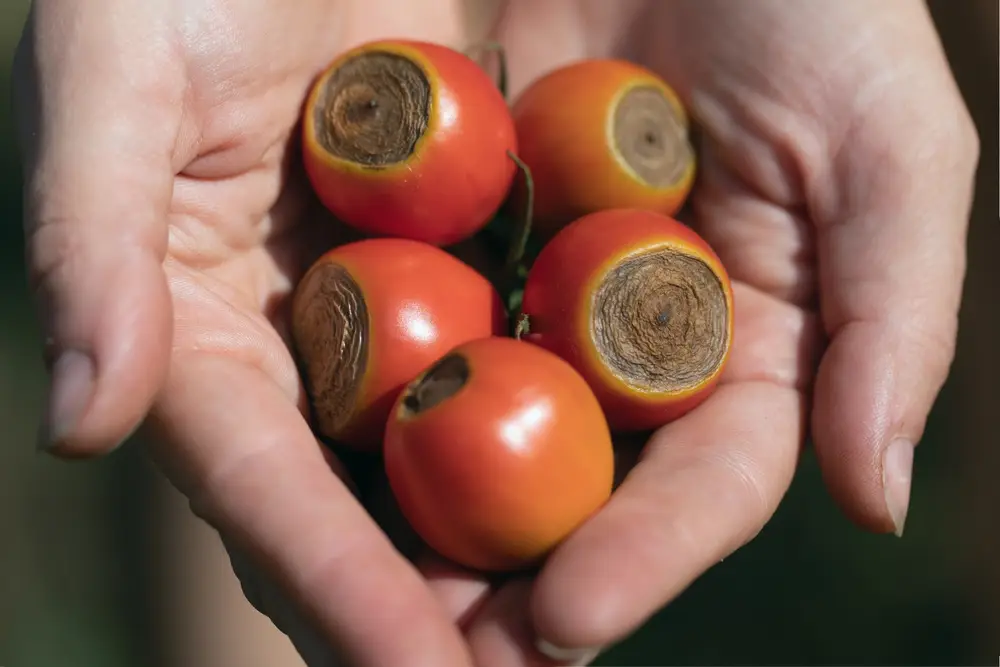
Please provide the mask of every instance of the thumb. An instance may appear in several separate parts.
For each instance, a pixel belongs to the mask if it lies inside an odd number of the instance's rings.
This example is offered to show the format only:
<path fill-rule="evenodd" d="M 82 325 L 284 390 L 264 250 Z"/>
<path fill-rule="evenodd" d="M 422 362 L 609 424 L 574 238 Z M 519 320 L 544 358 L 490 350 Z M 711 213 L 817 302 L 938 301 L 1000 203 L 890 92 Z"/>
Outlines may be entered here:
<path fill-rule="evenodd" d="M 123 71 L 130 59 L 115 53 L 115 37 L 93 17 L 71 9 L 75 3 L 36 3 L 15 57 L 14 94 L 25 165 L 25 237 L 30 283 L 36 296 L 46 344 L 46 360 L 53 380 L 39 435 L 39 446 L 65 458 L 100 455 L 114 448 L 139 426 L 165 376 L 170 349 L 172 315 L 169 295 L 162 267 L 167 238 L 166 217 L 172 190 L 171 145 L 171 115 L 180 113 L 180 106 L 140 90 L 134 74 Z"/>
<path fill-rule="evenodd" d="M 879 116 L 856 125 L 855 142 L 845 145 L 836 164 L 843 190 L 838 212 L 821 229 L 818 237 L 824 320 L 831 339 L 817 375 L 813 417 L 813 435 L 824 478 L 833 496 L 852 519 L 869 529 L 902 535 L 908 512 L 915 447 L 922 434 L 934 401 L 948 374 L 953 357 L 965 265 L 967 224 L 979 149 L 974 127 L 957 95 L 928 120 L 906 123 L 912 104 L 901 107 L 884 106 Z M 949 99 L 946 86 L 932 93 L 936 100 Z"/>

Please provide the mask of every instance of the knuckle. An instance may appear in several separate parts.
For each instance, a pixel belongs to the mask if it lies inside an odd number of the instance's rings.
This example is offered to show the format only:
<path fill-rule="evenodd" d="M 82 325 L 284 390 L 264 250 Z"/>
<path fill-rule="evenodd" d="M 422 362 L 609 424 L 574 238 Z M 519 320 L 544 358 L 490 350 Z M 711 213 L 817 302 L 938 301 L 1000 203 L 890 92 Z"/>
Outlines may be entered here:
<path fill-rule="evenodd" d="M 681 530 L 684 524 L 676 524 L 672 526 L 675 537 L 690 548 L 690 553 L 704 552 L 706 545 L 706 535 L 712 535 L 710 552 L 722 558 L 754 538 L 776 509 L 777 501 L 769 491 L 775 471 L 767 469 L 763 461 L 746 447 L 733 445 L 703 453 L 698 456 L 700 464 L 712 470 L 711 475 L 726 482 L 718 487 L 726 490 L 716 498 L 717 502 L 727 507 L 731 520 L 706 533 L 704 527 L 688 526 L 689 530 Z"/>
<path fill-rule="evenodd" d="M 262 586 L 259 573 L 249 560 L 246 554 L 237 547 L 223 535 L 221 539 L 230 561 L 230 565 L 240 585 L 245 598 L 260 614 L 269 615 L 262 590 Z"/>
<path fill-rule="evenodd" d="M 956 354 L 957 344 L 957 317 L 942 317 L 933 319 L 933 324 L 912 327 L 908 330 L 914 359 L 919 359 L 928 374 L 941 383 L 949 373 Z"/>
<path fill-rule="evenodd" d="M 248 603 L 261 614 L 267 617 L 278 630 L 290 638 L 301 652 L 303 642 L 316 647 L 321 645 L 313 637 L 313 631 L 291 599 L 275 582 L 250 561 L 246 553 L 232 545 L 227 539 L 223 538 L 223 543 L 229 556 L 231 566 Z"/>
<path fill-rule="evenodd" d="M 753 520 L 746 523 L 755 525 L 761 524 L 774 512 L 774 506 L 766 492 L 764 482 L 766 475 L 760 463 L 756 458 L 743 448 L 732 448 L 716 457 L 716 462 L 734 482 L 733 488 L 737 489 L 740 500 L 738 504 L 746 509 L 748 518 Z"/>
<path fill-rule="evenodd" d="M 922 137 L 933 150 L 934 154 L 940 156 L 939 164 L 945 169 L 971 179 L 978 163 L 980 154 L 980 139 L 978 130 L 968 108 L 961 97 L 956 93 L 951 103 L 946 105 L 936 113 L 924 119 Z"/>
<path fill-rule="evenodd" d="M 970 114 L 963 108 L 962 120 L 959 133 L 960 141 L 962 148 L 962 160 L 971 172 L 978 166 L 981 154 L 981 139 L 977 128 Z"/>
<path fill-rule="evenodd" d="M 77 274 L 77 267 L 85 250 L 83 240 L 78 231 L 78 225 L 74 220 L 63 217 L 39 217 L 27 230 L 26 246 L 29 256 L 28 280 L 30 289 L 35 292 L 45 287 L 59 288 L 61 284 L 71 282 Z"/>

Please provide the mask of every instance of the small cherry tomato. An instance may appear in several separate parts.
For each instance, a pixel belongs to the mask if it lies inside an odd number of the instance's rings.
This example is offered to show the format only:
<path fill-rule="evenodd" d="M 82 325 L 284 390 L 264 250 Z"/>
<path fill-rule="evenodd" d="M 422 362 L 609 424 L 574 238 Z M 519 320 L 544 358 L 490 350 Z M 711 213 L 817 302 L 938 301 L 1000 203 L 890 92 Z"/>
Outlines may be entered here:
<path fill-rule="evenodd" d="M 617 431 L 649 430 L 674 420 L 703 402 L 714 390 L 728 360 L 733 336 L 733 296 L 727 271 L 709 245 L 691 229 L 666 215 L 635 209 L 614 209 L 586 215 L 563 229 L 542 250 L 527 276 L 522 305 L 522 317 L 526 316 L 529 332 L 523 338 L 546 348 L 568 361 L 584 376 L 601 403 L 611 427 Z"/>
<path fill-rule="evenodd" d="M 456 348 L 407 386 L 388 421 L 384 450 L 386 474 L 403 515 L 429 546 L 443 556 L 469 568 L 485 571 L 510 571 L 534 565 L 604 504 L 611 494 L 614 472 L 614 453 L 609 429 L 598 403 L 585 381 L 566 362 L 538 347 L 511 338 L 493 337 L 470 342 Z"/>
<path fill-rule="evenodd" d="M 649 70 L 623 60 L 589 59 L 562 67 L 538 78 L 523 91 L 512 108 L 519 144 L 519 156 L 531 170 L 535 185 L 534 215 L 537 229 L 543 236 L 550 235 L 579 216 L 600 210 L 616 208 L 642 208 L 671 215 L 681 208 L 692 186 L 695 172 L 695 158 L 688 134 L 688 116 L 673 89 Z"/>
<path fill-rule="evenodd" d="M 377 449 L 381 444 L 386 419 L 399 392 L 414 377 L 455 346 L 467 341 L 505 332 L 506 318 L 500 297 L 490 283 L 475 270 L 435 246 L 407 239 L 366 239 L 335 248 L 316 261 L 297 286 L 292 305 L 292 334 L 319 433 L 329 438 L 359 449 Z"/>
<path fill-rule="evenodd" d="M 304 163 L 311 184 L 321 202 L 338 218 L 370 235 L 417 239 L 437 245 L 447 245 L 469 237 L 485 225 L 505 200 L 517 169 L 507 152 L 516 153 L 516 134 L 506 101 L 489 75 L 471 58 L 447 47 L 418 41 L 395 40 L 366 43 L 339 56 L 315 83 L 306 104 L 303 123 Z"/>

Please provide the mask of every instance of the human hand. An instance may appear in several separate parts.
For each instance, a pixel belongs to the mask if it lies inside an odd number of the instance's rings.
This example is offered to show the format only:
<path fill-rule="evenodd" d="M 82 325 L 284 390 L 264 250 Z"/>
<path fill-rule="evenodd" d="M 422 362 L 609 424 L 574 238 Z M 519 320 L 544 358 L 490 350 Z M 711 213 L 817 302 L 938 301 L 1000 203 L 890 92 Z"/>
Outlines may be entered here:
<path fill-rule="evenodd" d="M 658 432 L 608 507 L 557 550 L 536 581 L 515 580 L 494 594 L 487 583 L 440 563 L 415 570 L 396 554 L 328 468 L 301 415 L 301 390 L 281 335 L 281 302 L 323 231 L 302 223 L 302 184 L 286 181 L 282 164 L 303 92 L 332 54 L 369 37 L 397 34 L 463 45 L 460 15 L 451 3 L 422 3 L 418 17 L 391 4 L 302 2 L 294 16 L 263 0 L 224 8 L 203 1 L 161 17 L 153 7 L 86 15 L 80 4 L 37 2 L 32 26 L 38 35 L 21 49 L 21 72 L 33 76 L 25 55 L 36 56 L 42 135 L 31 135 L 32 99 L 27 95 L 29 189 L 29 248 L 56 348 L 78 350 L 96 363 L 96 376 L 83 378 L 80 401 L 54 400 L 52 441 L 63 455 L 101 453 L 129 432 L 149 408 L 165 439 L 156 457 L 194 506 L 288 594 L 324 638 L 356 664 L 467 664 L 469 648 L 482 665 L 532 664 L 535 632 L 551 644 L 589 651 L 625 636 L 705 569 L 753 536 L 770 515 L 792 476 L 811 405 L 814 440 L 832 492 L 852 517 L 876 531 L 895 527 L 881 484 L 881 452 L 897 432 L 915 440 L 951 357 L 975 137 L 919 3 L 842 3 L 835 8 L 754 3 L 753 8 L 717 3 L 533 3 L 512 1 L 497 29 L 508 50 L 515 89 L 548 68 L 584 56 L 629 55 L 658 69 L 676 87 L 706 131 L 693 223 L 717 249 L 737 282 L 737 338 L 726 382 L 704 407 Z M 833 335 L 813 385 L 824 330 Z M 80 85 L 86 75 L 107 79 L 92 91 Z M 918 83 L 902 82 L 903 67 L 919 73 Z M 56 388 L 63 373 L 76 362 L 56 363 Z M 460 618 L 466 645 L 452 623 Z"/>
<path fill-rule="evenodd" d="M 411 3 L 317 0 L 289 3 L 272 0 L 153 2 L 36 0 L 16 58 L 16 91 L 27 178 L 27 250 L 51 354 L 53 385 L 42 443 L 65 458 L 101 455 L 116 446 L 148 415 L 157 436 L 153 456 L 198 513 L 217 528 L 232 551 L 279 585 L 307 624 L 291 623 L 282 610 L 275 619 L 316 665 L 334 648 L 351 665 L 463 667 L 471 664 L 464 640 L 416 569 L 397 553 L 331 467 L 303 417 L 300 383 L 284 338 L 285 296 L 316 251 L 333 244 L 328 223 L 311 212 L 307 186 L 296 172 L 296 124 L 308 85 L 337 52 L 381 34 L 411 35 L 448 44 L 464 41 L 462 14 L 448 2 Z"/>
<path fill-rule="evenodd" d="M 907 511 L 913 450 L 952 359 L 965 257 L 965 236 L 979 146 L 975 130 L 954 83 L 924 4 L 915 0 L 825 3 L 701 0 L 601 3 L 513 3 L 501 30 L 516 87 L 552 67 L 587 56 L 629 56 L 654 69 L 676 88 L 700 127 L 699 177 L 691 202 L 690 223 L 714 246 L 735 281 L 735 343 L 723 384 L 702 407 L 657 432 L 607 506 L 554 553 L 519 605 L 541 638 L 582 657 L 625 636 L 711 566 L 753 537 L 769 518 L 790 482 L 805 435 L 810 432 L 829 492 L 849 517 L 869 531 L 902 533 Z"/>

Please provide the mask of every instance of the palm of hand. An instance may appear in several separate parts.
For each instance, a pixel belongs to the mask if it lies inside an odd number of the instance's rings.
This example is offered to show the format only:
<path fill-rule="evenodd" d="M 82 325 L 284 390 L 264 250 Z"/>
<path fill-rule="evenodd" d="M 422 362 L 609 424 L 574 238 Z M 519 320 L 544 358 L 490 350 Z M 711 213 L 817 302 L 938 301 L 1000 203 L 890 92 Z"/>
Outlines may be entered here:
<path fill-rule="evenodd" d="M 323 462 L 328 460 L 302 419 L 303 394 L 286 341 L 283 303 L 299 274 L 333 240 L 296 167 L 298 106 L 310 82 L 336 52 L 375 36 L 410 36 L 459 46 L 470 41 L 457 8 L 444 0 L 419 6 L 313 0 L 288 13 L 273 2 L 273 11 L 205 12 L 206 21 L 184 44 L 189 90 L 174 154 L 180 173 L 174 180 L 166 271 L 172 295 L 174 334 L 170 376 L 153 411 L 153 423 L 166 437 L 156 456 L 199 513 L 214 523 L 238 551 L 250 551 L 261 569 L 277 573 L 308 615 L 322 619 L 318 630 L 361 664 L 402 664 L 412 654 L 449 665 L 467 650 L 453 637 L 452 622 L 459 622 L 468 647 L 483 664 L 533 664 L 532 627 L 562 645 L 599 646 L 624 636 L 704 570 L 757 533 L 788 486 L 800 448 L 820 344 L 814 221 L 817 177 L 802 160 L 831 127 L 851 123 L 843 104 L 826 125 L 810 124 L 805 109 L 819 98 L 809 86 L 810 69 L 793 61 L 802 42 L 789 41 L 782 52 L 768 51 L 766 31 L 782 19 L 773 7 L 767 22 L 730 11 L 729 25 L 701 25 L 694 4 L 509 4 L 498 24 L 497 33 L 508 48 L 515 90 L 545 69 L 583 56 L 630 55 L 658 70 L 681 91 L 707 126 L 691 222 L 717 249 L 736 281 L 736 344 L 724 384 L 703 408 L 656 433 L 608 507 L 555 553 L 536 581 L 514 580 L 501 588 L 428 558 L 416 570 L 399 558 Z M 274 618 L 307 651 L 288 619 Z M 647 24 L 662 32 L 642 33 Z"/>

